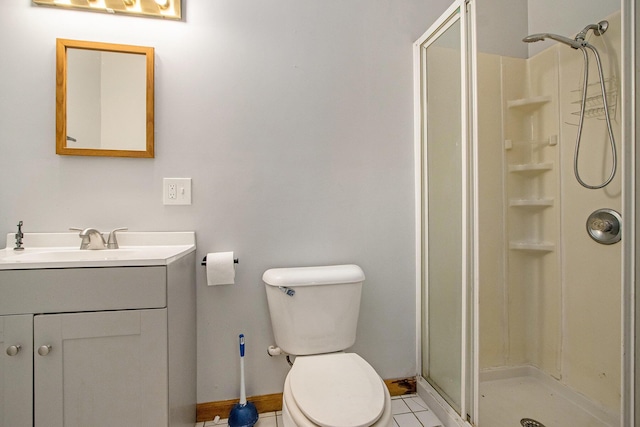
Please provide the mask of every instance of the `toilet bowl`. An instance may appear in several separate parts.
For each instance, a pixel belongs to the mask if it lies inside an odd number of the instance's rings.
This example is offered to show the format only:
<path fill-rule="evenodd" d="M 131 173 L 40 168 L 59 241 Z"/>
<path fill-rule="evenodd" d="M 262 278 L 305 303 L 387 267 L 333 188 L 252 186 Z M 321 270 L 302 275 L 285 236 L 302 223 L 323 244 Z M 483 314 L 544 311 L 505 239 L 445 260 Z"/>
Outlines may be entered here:
<path fill-rule="evenodd" d="M 332 266 L 269 269 L 263 274 L 272 326 L 277 347 L 271 347 L 270 352 L 296 355 L 295 361 L 285 380 L 283 395 L 283 421 L 286 427 L 391 427 L 393 423 L 389 391 L 383 381 L 373 368 L 361 357 L 354 353 L 345 353 L 355 342 L 362 287 L 365 277 L 360 267 L 356 265 L 338 265 Z"/>
<path fill-rule="evenodd" d="M 367 362 L 355 353 L 333 353 L 324 355 L 304 356 L 297 357 L 293 367 L 285 379 L 283 398 L 283 420 L 285 427 L 369 427 L 389 427 L 393 425 L 390 394 L 384 382 Z"/>

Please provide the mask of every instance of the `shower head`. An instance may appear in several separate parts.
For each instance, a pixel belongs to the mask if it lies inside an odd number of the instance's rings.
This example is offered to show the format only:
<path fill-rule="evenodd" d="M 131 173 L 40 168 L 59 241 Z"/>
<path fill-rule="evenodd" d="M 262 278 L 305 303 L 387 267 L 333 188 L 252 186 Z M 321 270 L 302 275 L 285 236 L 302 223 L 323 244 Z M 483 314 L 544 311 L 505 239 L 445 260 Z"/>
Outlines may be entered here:
<path fill-rule="evenodd" d="M 608 28 L 609 23 L 605 19 L 596 24 L 589 24 L 580 32 L 576 36 L 574 40 L 567 37 L 549 33 L 541 33 L 529 35 L 523 39 L 523 42 L 529 43 L 541 41 L 547 39 L 551 39 L 569 46 L 575 49 L 589 46 L 585 39 L 588 31 L 592 30 L 595 35 L 598 36 L 602 35 Z"/>
<path fill-rule="evenodd" d="M 597 36 L 602 35 L 608 28 L 609 23 L 605 19 L 597 24 L 590 24 L 585 27 L 581 32 L 576 35 L 575 39 L 579 41 L 583 41 L 586 37 L 588 31 L 593 29 L 593 33 Z"/>
<path fill-rule="evenodd" d="M 526 43 L 530 43 L 535 42 L 542 41 L 545 39 L 545 35 L 543 34 L 533 34 L 531 35 L 527 36 L 521 40 Z"/>
<path fill-rule="evenodd" d="M 583 42 L 571 39 L 567 37 L 549 33 L 538 33 L 526 37 L 521 41 L 528 43 L 542 41 L 546 39 L 550 39 L 568 45 L 573 48 L 576 49 L 583 47 Z"/>

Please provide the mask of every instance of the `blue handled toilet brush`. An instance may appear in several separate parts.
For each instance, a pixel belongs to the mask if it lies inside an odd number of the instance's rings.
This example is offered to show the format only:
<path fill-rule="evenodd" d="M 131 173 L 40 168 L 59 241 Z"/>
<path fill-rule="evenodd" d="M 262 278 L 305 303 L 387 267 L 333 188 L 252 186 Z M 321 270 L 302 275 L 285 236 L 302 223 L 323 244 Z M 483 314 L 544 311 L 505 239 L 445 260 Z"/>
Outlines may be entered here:
<path fill-rule="evenodd" d="M 240 401 L 231 410 L 228 420 L 229 427 L 252 427 L 258 420 L 258 413 L 254 404 L 250 402 L 247 402 L 245 389 L 244 372 L 244 334 L 239 334 L 240 352 Z"/>

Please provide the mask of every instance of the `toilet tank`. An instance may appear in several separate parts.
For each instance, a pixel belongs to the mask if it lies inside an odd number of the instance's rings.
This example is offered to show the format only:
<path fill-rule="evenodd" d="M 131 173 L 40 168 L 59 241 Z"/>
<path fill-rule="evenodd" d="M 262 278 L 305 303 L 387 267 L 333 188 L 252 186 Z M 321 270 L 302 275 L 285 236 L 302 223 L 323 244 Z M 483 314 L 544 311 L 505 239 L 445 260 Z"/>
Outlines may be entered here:
<path fill-rule="evenodd" d="M 350 347 L 355 343 L 362 285 L 365 277 L 361 268 L 356 265 L 338 265 L 330 266 L 287 268 L 268 269 L 263 275 L 272 325 L 276 343 L 285 353 L 296 355 L 305 355 L 326 353 L 344 350 Z"/>

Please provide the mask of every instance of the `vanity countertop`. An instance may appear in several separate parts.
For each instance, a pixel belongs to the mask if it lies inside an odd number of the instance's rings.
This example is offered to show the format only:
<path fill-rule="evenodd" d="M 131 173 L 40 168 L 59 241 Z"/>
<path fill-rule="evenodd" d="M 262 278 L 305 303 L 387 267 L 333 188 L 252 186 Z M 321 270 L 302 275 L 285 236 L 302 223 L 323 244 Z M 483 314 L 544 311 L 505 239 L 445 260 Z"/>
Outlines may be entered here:
<path fill-rule="evenodd" d="M 68 233 L 25 233 L 23 239 L 24 249 L 17 251 L 13 249 L 15 242 L 15 234 L 10 232 L 7 236 L 5 249 L 0 249 L 0 270 L 48 269 L 54 268 L 111 267 L 146 266 L 166 265 L 172 261 L 191 252 L 195 251 L 195 232 L 118 232 L 119 249 L 89 250 L 79 250 L 81 240 L 76 231 Z"/>

